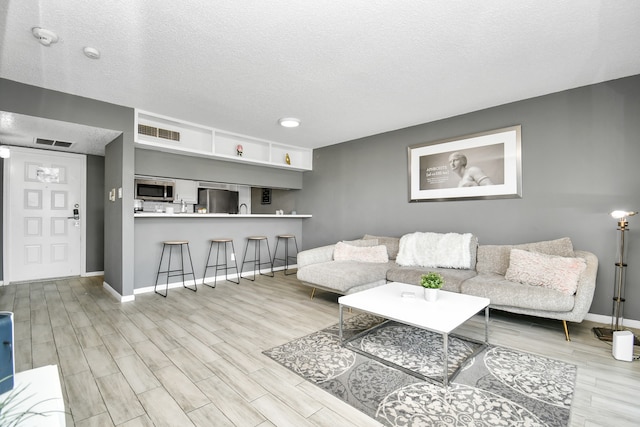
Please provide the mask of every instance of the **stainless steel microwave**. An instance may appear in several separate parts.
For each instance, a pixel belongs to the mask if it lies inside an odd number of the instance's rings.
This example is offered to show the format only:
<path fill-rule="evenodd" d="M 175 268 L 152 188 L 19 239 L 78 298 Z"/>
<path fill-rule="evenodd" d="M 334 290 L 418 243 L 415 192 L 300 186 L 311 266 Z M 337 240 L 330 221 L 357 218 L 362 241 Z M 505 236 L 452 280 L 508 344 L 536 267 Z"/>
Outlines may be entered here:
<path fill-rule="evenodd" d="M 135 179 L 135 198 L 141 200 L 154 201 L 173 202 L 175 194 L 175 182 L 171 181 L 144 179 Z"/>

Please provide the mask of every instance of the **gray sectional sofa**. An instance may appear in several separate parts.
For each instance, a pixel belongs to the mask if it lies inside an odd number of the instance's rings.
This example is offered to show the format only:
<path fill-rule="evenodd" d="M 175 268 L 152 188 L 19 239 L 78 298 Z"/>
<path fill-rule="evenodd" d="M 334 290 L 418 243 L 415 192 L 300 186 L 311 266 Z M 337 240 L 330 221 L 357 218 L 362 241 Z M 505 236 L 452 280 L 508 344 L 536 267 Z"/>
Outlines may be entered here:
<path fill-rule="evenodd" d="M 297 260 L 298 267 L 297 278 L 305 285 L 312 287 L 312 298 L 316 288 L 344 295 L 374 287 L 393 281 L 419 285 L 421 275 L 433 271 L 441 273 L 445 279 L 444 290 L 489 298 L 493 309 L 560 320 L 563 322 L 566 339 L 570 340 L 566 321 L 581 322 L 590 308 L 595 289 L 598 261 L 596 256 L 590 252 L 574 250 L 570 238 L 516 245 L 479 245 L 474 235 L 462 250 L 469 251 L 468 257 L 471 261 L 467 268 L 450 268 L 434 266 L 402 265 L 397 262 L 402 238 L 366 235 L 361 239 L 300 251 Z M 356 247 L 385 246 L 389 260 L 377 259 L 373 262 L 357 259 L 334 258 L 335 247 L 345 248 L 343 244 L 352 245 Z M 524 264 L 515 265 L 515 256 L 533 257 L 525 260 Z M 548 286 L 545 274 L 550 276 L 548 282 L 560 286 L 556 288 Z"/>

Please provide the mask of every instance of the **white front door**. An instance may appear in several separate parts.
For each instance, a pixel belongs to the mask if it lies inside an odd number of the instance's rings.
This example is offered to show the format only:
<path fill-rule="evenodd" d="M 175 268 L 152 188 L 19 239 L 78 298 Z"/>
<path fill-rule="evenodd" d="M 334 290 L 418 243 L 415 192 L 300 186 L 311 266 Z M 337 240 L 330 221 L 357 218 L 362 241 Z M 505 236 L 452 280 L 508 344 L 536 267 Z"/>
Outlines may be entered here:
<path fill-rule="evenodd" d="M 84 203 L 86 167 L 86 156 L 59 152 L 12 147 L 10 159 L 5 160 L 5 225 L 4 266 L 4 283 L 81 275 L 84 271 Z"/>

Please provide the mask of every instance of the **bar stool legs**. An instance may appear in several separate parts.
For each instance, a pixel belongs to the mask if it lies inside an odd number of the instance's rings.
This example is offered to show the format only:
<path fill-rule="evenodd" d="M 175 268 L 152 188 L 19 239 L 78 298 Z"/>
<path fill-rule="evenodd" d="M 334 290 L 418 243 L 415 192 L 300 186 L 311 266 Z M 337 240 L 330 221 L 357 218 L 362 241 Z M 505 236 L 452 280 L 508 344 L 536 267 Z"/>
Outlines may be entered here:
<path fill-rule="evenodd" d="M 289 270 L 289 259 L 297 259 L 297 255 L 298 251 L 297 241 L 295 235 L 287 234 L 276 236 L 276 246 L 274 252 L 274 256 L 273 260 L 272 265 L 276 266 L 275 265 L 276 260 L 284 261 L 284 274 L 287 275 L 296 274 L 293 272 L 287 272 Z M 285 240 L 284 241 L 285 253 L 284 258 L 277 258 L 278 244 L 281 239 Z M 295 245 L 296 255 L 289 255 L 289 243 L 292 238 Z"/>
<path fill-rule="evenodd" d="M 240 277 L 235 256 L 235 250 L 232 238 L 217 238 L 210 240 L 210 246 L 208 255 L 205 264 L 205 270 L 203 276 L 203 284 L 213 288 L 215 288 L 217 283 L 217 273 L 220 269 L 225 271 L 225 280 L 229 281 L 236 284 L 240 283 Z M 214 273 L 214 281 L 213 285 L 205 283 L 206 276 L 208 268 L 215 268 Z M 234 265 L 229 266 L 227 252 L 227 244 L 231 243 Z M 214 265 L 209 265 L 212 250 L 214 244 L 217 244 L 216 260 Z M 236 271 L 237 281 L 229 279 L 228 275 L 228 271 L 233 269 Z M 222 245 L 224 249 L 224 263 L 221 263 L 219 259 L 220 251 L 220 245 Z"/>
<path fill-rule="evenodd" d="M 272 261 L 267 236 L 249 236 L 247 240 L 240 273 L 240 278 L 244 278 L 248 280 L 255 281 L 256 273 L 255 274 L 256 268 L 260 275 L 265 275 L 270 277 L 274 277 Z M 254 269 L 253 274 L 253 278 L 243 277 L 242 274 L 245 263 L 253 263 Z M 268 261 L 264 262 L 261 261 L 260 245 L 263 240 L 266 244 L 268 255 Z M 249 243 L 254 243 L 254 258 L 250 260 L 247 260 L 247 255 L 249 247 Z M 270 274 L 263 274 L 260 267 L 265 264 L 269 265 Z"/>
<path fill-rule="evenodd" d="M 154 292 L 164 297 L 168 296 L 169 280 L 170 277 L 181 276 L 182 278 L 183 287 L 193 291 L 197 291 L 197 287 L 194 272 L 188 241 L 164 241 L 162 252 L 154 287 Z M 174 246 L 179 246 L 180 250 L 180 268 L 172 270 L 171 266 L 172 250 Z M 160 274 L 167 274 L 166 281 L 165 293 L 158 292 L 157 287 Z M 184 271 L 184 253 L 183 248 L 186 244 L 191 269 L 191 273 Z M 168 246 L 169 250 L 167 270 L 161 270 L 165 252 L 165 251 Z M 193 275 L 193 288 L 191 288 L 186 285 L 185 276 L 189 275 Z"/>

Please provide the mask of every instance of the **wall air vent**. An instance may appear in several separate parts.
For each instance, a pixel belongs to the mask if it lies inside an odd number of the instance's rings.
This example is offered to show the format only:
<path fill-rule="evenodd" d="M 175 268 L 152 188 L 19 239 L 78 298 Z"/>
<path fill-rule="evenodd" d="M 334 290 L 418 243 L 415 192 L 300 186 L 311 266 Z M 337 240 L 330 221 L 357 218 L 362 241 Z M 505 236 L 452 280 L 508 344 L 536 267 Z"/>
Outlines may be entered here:
<path fill-rule="evenodd" d="M 141 124 L 139 124 L 138 127 L 138 134 L 149 136 L 157 137 L 158 129 L 155 127 L 150 126 Z"/>
<path fill-rule="evenodd" d="M 35 139 L 35 144 L 39 145 L 43 145 L 51 147 L 65 148 L 69 148 L 74 144 L 70 142 L 52 140 L 48 139 L 38 138 Z"/>
<path fill-rule="evenodd" d="M 168 130 L 162 129 L 158 129 L 158 137 L 174 141 L 180 141 L 180 133 L 175 131 Z"/>
<path fill-rule="evenodd" d="M 142 124 L 138 124 L 138 134 L 160 138 L 180 142 L 180 133 L 176 131 L 167 130 L 167 129 L 158 128 Z"/>

